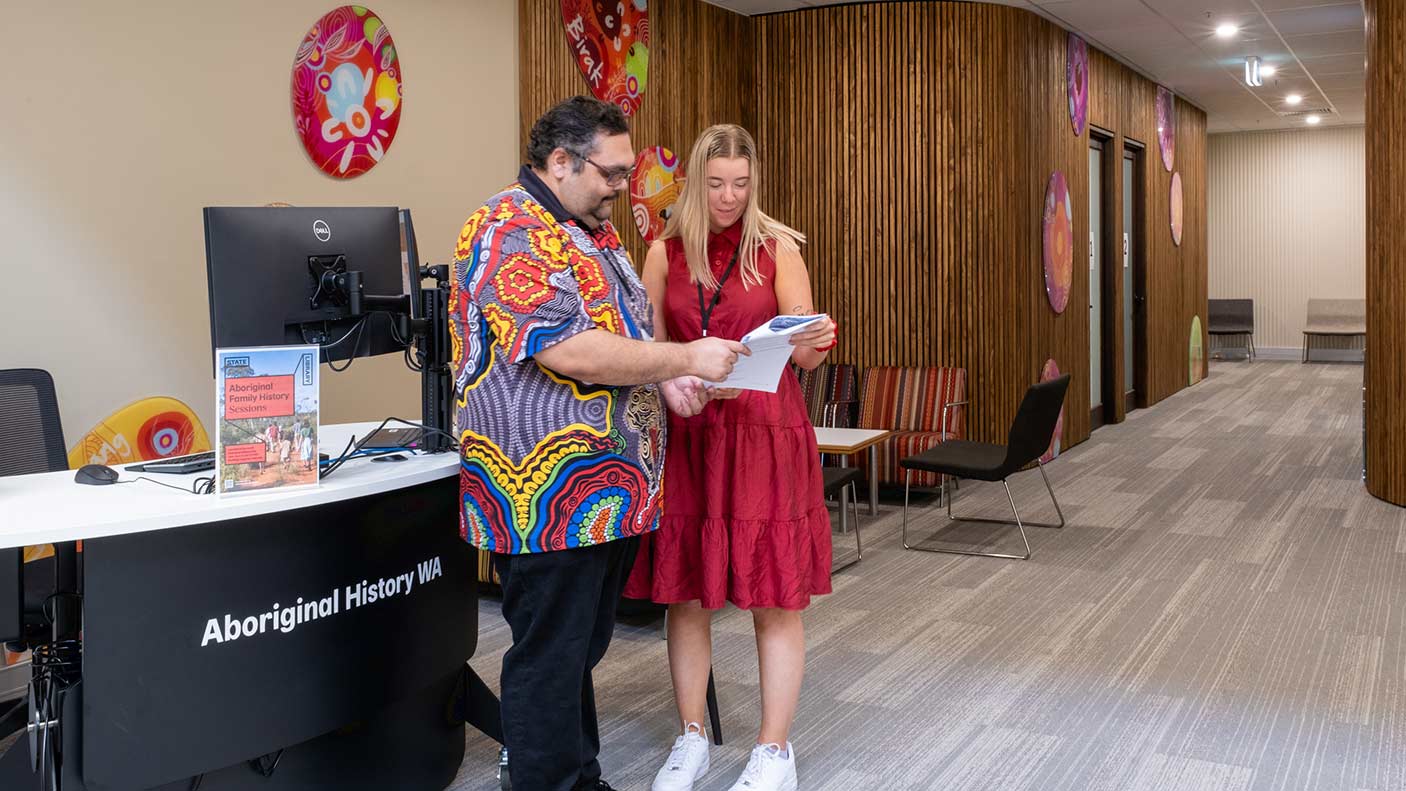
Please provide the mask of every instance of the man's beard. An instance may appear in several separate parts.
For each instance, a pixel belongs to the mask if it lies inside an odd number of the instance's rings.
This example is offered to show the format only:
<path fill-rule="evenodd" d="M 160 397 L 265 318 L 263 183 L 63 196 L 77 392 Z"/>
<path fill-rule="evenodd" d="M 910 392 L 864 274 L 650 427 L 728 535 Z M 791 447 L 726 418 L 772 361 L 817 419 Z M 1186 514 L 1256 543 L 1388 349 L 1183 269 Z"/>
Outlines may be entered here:
<path fill-rule="evenodd" d="M 595 219 L 604 222 L 609 220 L 613 212 L 613 208 L 616 198 L 612 197 L 599 203 L 592 213 Z"/>

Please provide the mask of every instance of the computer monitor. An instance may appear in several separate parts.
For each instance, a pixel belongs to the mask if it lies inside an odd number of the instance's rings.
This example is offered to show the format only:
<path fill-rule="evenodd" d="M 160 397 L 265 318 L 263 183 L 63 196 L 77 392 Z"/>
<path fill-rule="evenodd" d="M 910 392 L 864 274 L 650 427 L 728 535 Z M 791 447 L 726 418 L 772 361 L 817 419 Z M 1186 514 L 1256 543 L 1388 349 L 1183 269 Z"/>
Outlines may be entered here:
<path fill-rule="evenodd" d="M 420 266 L 416 241 L 410 209 L 401 209 L 399 213 L 400 221 L 402 260 L 402 281 L 403 293 L 409 296 L 410 314 L 413 319 L 424 319 L 421 292 Z"/>
<path fill-rule="evenodd" d="M 322 363 L 403 351 L 410 340 L 404 323 L 388 307 L 389 298 L 405 296 L 407 286 L 401 250 L 401 215 L 395 207 L 320 208 L 296 207 L 208 207 L 204 209 L 212 348 L 274 345 L 321 344 Z M 408 314 L 411 307 L 407 298 L 400 313 Z"/>

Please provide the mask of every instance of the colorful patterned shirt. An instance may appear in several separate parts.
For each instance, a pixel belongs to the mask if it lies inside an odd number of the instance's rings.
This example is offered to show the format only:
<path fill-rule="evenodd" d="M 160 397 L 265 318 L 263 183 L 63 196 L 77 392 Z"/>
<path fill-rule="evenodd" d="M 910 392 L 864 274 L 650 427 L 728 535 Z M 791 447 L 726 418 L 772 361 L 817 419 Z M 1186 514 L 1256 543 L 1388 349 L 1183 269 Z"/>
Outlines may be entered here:
<path fill-rule="evenodd" d="M 589 546 L 652 531 L 658 524 L 666 424 L 657 385 L 611 387 L 576 381 L 541 366 L 532 356 L 583 331 L 599 328 L 635 339 L 652 340 L 652 307 L 615 230 L 608 222 L 592 232 L 569 215 L 530 168 L 524 167 L 517 182 L 493 197 L 467 220 L 458 239 L 449 306 L 455 377 L 456 429 L 461 451 L 461 535 L 477 547 L 501 553 L 531 553 Z"/>

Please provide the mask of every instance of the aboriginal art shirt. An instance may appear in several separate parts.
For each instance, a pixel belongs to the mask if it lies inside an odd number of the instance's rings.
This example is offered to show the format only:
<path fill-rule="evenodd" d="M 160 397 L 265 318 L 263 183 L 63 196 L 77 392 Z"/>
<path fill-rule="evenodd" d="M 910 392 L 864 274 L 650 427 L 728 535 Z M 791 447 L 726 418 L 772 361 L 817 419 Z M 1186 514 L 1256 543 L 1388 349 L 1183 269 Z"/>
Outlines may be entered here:
<path fill-rule="evenodd" d="M 613 387 L 572 380 L 537 363 L 534 354 L 594 327 L 635 339 L 652 340 L 653 318 L 647 295 L 614 228 L 607 222 L 594 231 L 572 217 L 526 165 L 515 182 L 470 216 L 458 238 L 449 300 L 456 398 L 455 425 L 461 453 L 460 534 L 476 547 L 500 553 L 533 553 L 589 546 L 653 531 L 658 525 L 666 423 L 657 385 Z"/>

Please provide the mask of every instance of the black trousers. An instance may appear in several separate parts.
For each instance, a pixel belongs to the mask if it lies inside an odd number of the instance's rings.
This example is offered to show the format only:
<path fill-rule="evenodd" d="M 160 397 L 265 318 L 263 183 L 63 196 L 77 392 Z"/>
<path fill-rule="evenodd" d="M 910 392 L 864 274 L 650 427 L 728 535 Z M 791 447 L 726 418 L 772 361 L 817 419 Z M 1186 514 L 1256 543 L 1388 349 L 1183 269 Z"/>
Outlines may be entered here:
<path fill-rule="evenodd" d="M 571 791 L 601 779 L 600 742 L 591 669 L 604 657 L 612 636 L 617 605 L 638 549 L 638 537 L 612 541 L 599 546 L 525 555 L 494 555 L 493 561 L 503 587 L 503 612 L 514 640 L 503 659 L 501 704 L 504 742 L 508 748 L 510 780 L 515 791 Z"/>

